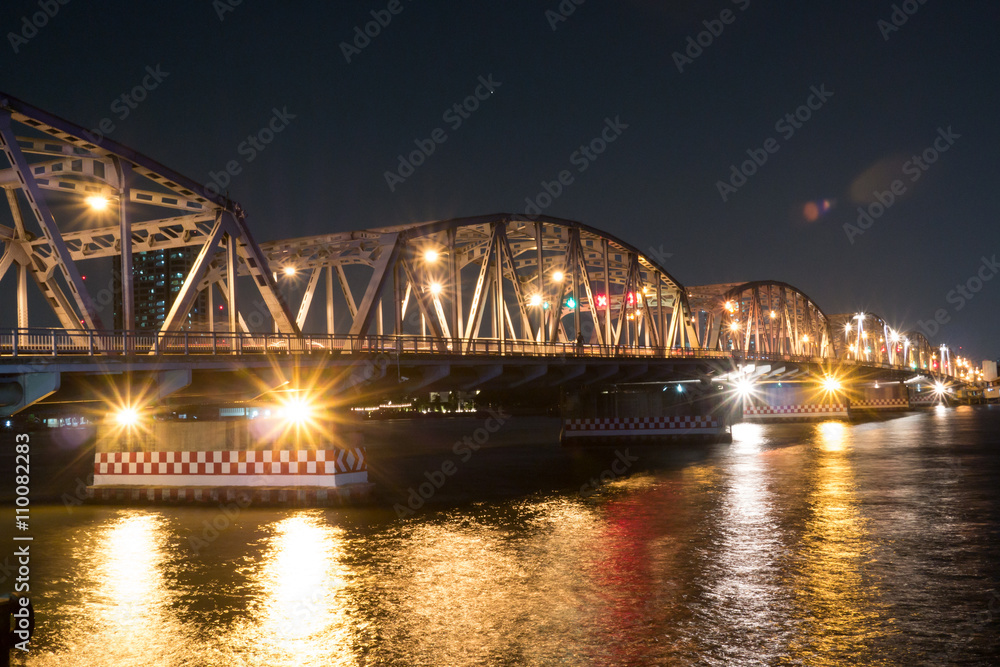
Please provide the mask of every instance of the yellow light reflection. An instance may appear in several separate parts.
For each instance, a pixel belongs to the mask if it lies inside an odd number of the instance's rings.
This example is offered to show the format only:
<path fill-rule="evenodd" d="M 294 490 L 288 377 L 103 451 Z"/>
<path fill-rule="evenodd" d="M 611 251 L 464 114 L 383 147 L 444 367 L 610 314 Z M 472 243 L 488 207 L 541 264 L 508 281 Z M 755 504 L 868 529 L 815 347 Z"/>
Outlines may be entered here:
<path fill-rule="evenodd" d="M 706 570 L 709 577 L 709 593 L 721 608 L 713 612 L 725 620 L 727 637 L 740 636 L 745 640 L 728 647 L 733 664 L 749 663 L 766 651 L 774 649 L 774 638 L 761 634 L 760 629 L 778 627 L 787 613 L 779 596 L 775 595 L 782 576 L 781 567 L 774 557 L 786 547 L 788 537 L 784 535 L 774 511 L 772 469 L 775 460 L 766 454 L 764 447 L 769 427 L 759 424 L 742 423 L 733 426 L 732 463 L 719 471 L 720 504 L 714 529 L 718 543 L 712 566 Z"/>
<path fill-rule="evenodd" d="M 815 431 L 819 446 L 813 450 L 815 458 L 806 474 L 810 490 L 807 501 L 811 509 L 802 537 L 802 562 L 795 572 L 794 583 L 800 629 L 789 645 L 793 661 L 811 664 L 818 660 L 848 661 L 857 664 L 870 662 L 886 639 L 872 629 L 889 627 L 882 617 L 883 605 L 877 583 L 865 575 L 866 566 L 873 558 L 874 546 L 869 532 L 868 521 L 861 511 L 853 463 L 853 430 L 842 422 L 821 423 Z"/>
<path fill-rule="evenodd" d="M 193 629 L 184 626 L 176 616 L 175 605 L 178 592 L 164 574 L 169 568 L 169 524 L 160 514 L 138 510 L 115 512 L 114 518 L 96 527 L 86 538 L 87 549 L 76 567 L 85 572 L 85 578 L 73 587 L 83 592 L 82 608 L 73 615 L 85 630 L 86 638 L 74 637 L 75 627 L 67 639 L 79 650 L 74 650 L 72 664 L 148 665 L 152 656 L 165 656 L 192 640 Z"/>
<path fill-rule="evenodd" d="M 344 594 L 351 573 L 342 565 L 343 538 L 341 529 L 329 526 L 320 512 L 303 512 L 282 520 L 275 525 L 270 549 L 265 556 L 260 577 L 264 600 L 256 615 L 259 651 L 268 656 L 268 665 L 293 665 L 316 664 L 341 665 L 356 664 L 352 650 L 352 624 Z"/>

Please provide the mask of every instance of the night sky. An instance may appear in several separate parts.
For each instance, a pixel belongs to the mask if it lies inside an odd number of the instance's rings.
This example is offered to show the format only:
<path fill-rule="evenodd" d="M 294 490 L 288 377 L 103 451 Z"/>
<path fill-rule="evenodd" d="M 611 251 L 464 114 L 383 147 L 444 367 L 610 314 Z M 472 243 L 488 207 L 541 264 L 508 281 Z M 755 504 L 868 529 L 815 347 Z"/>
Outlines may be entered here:
<path fill-rule="evenodd" d="M 248 211 L 251 228 L 259 241 L 387 225 L 525 209 L 565 169 L 574 179 L 542 212 L 604 229 L 645 250 L 686 285 L 766 279 L 789 281 L 811 296 L 829 314 L 867 309 L 908 330 L 942 309 L 948 321 L 931 341 L 948 343 L 975 359 L 1000 357 L 1000 268 L 991 262 L 1000 251 L 998 168 L 999 5 L 984 1 L 766 3 L 755 0 L 672 3 L 647 1 L 427 2 L 416 0 L 316 3 L 198 1 L 151 3 L 69 1 L 33 35 L 22 19 L 40 11 L 38 1 L 8 0 L 0 8 L 0 90 L 82 125 L 95 128 L 107 117 L 115 128 L 107 135 L 204 184 L 234 159 L 242 170 L 224 189 Z M 444 141 L 406 179 L 385 176 L 439 128 Z M 277 109 L 285 126 L 261 151 L 243 142 L 271 122 Z M 131 109 L 120 98 L 144 80 L 156 85 Z M 601 154 L 576 153 L 603 133 L 614 138 Z M 357 47 L 374 11 L 387 24 Z M 882 214 L 858 226 L 859 208 Z"/>

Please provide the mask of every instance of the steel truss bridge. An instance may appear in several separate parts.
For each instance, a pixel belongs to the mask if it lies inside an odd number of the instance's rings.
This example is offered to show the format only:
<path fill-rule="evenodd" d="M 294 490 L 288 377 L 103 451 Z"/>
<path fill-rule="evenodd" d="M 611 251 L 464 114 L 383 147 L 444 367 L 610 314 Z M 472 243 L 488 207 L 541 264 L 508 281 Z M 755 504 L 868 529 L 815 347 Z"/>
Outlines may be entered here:
<path fill-rule="evenodd" d="M 510 388 L 539 379 L 552 383 L 658 379 L 685 371 L 693 376 L 764 362 L 788 368 L 845 366 L 884 371 L 900 379 L 929 376 L 969 380 L 969 370 L 946 346 L 934 347 L 922 334 L 895 328 L 874 313 L 828 315 L 800 289 L 778 280 L 686 287 L 657 262 L 631 244 L 594 227 L 560 218 L 499 214 L 257 243 L 240 205 L 108 138 L 95 139 L 79 126 L 0 93 L 0 143 L 6 162 L 0 174 L 9 214 L 0 224 L 0 281 L 16 322 L 0 323 L 0 405 L 4 380 L 21 382 L 19 398 L 7 400 L 8 411 L 60 385 L 59 374 L 158 373 L 167 385 L 192 386 L 192 376 L 230 373 L 235 379 L 245 369 L 273 370 L 275 386 L 287 381 L 286 358 L 299 367 L 346 369 L 381 357 L 380 374 L 395 363 L 395 380 L 412 389 L 448 379 L 458 388 L 481 386 L 501 378 Z M 158 331 L 136 330 L 133 255 L 141 251 L 192 248 L 195 256 Z M 115 304 L 125 329 L 111 331 L 108 310 L 88 290 L 82 267 L 101 259 L 123 275 Z M 187 315 L 201 293 L 209 302 L 207 321 L 193 325 Z M 325 305 L 325 330 L 304 332 L 311 311 Z M 30 284 L 44 296 L 45 312 L 28 311 Z M 30 391 L 24 378 L 33 374 L 50 376 Z M 295 305 L 283 295 L 292 279 L 298 282 Z M 32 326 L 41 316 L 59 326 Z M 218 305 L 226 314 L 216 322 Z"/>

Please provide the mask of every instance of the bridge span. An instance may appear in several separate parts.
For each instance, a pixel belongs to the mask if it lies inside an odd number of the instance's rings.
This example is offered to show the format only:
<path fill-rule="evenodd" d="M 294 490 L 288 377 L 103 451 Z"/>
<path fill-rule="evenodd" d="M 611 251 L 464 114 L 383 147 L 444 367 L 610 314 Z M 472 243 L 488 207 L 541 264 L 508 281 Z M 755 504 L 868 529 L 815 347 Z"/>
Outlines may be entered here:
<path fill-rule="evenodd" d="M 361 400 L 433 390 L 512 392 L 541 391 L 557 397 L 572 441 L 619 429 L 635 436 L 698 433 L 722 436 L 732 418 L 847 417 L 851 405 L 864 410 L 907 409 L 916 402 L 937 400 L 978 378 L 966 359 L 870 312 L 829 315 L 801 289 L 777 279 L 686 287 L 659 262 L 626 240 L 574 220 L 506 213 L 367 229 L 258 243 L 240 204 L 128 148 L 7 95 L 0 94 L 0 182 L 8 207 L 1 222 L 0 311 L 0 414 L 10 415 L 39 404 L 82 403 L 107 414 L 150 414 L 180 405 L 212 403 L 222 409 L 268 401 L 298 401 L 328 412 Z M 167 277 L 173 292 L 150 322 L 136 318 L 136 294 L 153 286 L 133 269 L 136 252 L 185 250 L 193 258 L 186 270 Z M 174 432 L 131 445 L 110 438 L 98 456 L 108 476 L 109 454 L 166 451 L 182 438 Z M 287 440 L 246 435 L 227 434 L 228 450 L 195 454 L 204 459 L 260 447 L 297 452 Z M 112 275 L 110 287 L 92 295 L 86 275 Z M 209 304 L 203 318 L 191 317 L 198 300 Z M 345 446 L 355 461 L 363 461 L 362 449 Z M 316 482 L 289 472 L 292 485 Z M 332 477 L 361 472 L 347 466 Z M 108 326 L 116 312 L 122 328 Z"/>

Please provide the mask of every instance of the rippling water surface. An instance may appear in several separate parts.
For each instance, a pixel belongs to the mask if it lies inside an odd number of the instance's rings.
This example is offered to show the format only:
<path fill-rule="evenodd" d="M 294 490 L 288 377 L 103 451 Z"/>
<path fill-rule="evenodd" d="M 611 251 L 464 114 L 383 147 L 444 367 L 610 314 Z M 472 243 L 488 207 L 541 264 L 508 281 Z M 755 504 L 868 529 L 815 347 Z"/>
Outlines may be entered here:
<path fill-rule="evenodd" d="M 738 425 L 732 445 L 671 450 L 629 449 L 639 462 L 592 493 L 580 493 L 579 485 L 470 501 L 445 501 L 401 521 L 390 508 L 327 510 L 242 509 L 230 516 L 211 508 L 35 507 L 33 592 L 40 625 L 30 655 L 14 663 L 34 666 L 605 665 L 1000 665 L 1000 583 L 998 519 L 1000 496 L 1000 409 L 956 408 L 864 424 Z M 583 466 L 574 454 L 539 444 L 545 462 L 535 462 L 519 448 L 502 475 L 533 464 Z M 484 489 L 504 484 L 493 466 L 458 470 Z M 614 449 L 586 454 L 611 471 Z"/>

